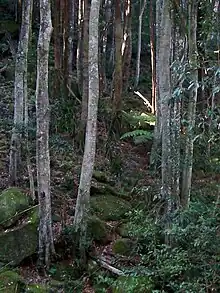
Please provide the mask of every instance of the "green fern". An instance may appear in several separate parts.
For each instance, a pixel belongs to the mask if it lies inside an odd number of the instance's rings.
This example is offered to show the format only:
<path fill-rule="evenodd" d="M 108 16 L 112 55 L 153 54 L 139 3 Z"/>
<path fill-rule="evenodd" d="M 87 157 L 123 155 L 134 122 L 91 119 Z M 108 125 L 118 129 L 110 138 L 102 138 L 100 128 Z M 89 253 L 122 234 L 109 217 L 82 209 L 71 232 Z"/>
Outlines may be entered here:
<path fill-rule="evenodd" d="M 153 133 L 151 131 L 136 129 L 138 130 L 136 130 L 129 132 L 126 133 L 121 136 L 121 139 L 133 138 L 134 143 L 136 144 L 140 144 L 150 140 L 152 140 L 153 136 Z"/>
<path fill-rule="evenodd" d="M 153 126 L 151 125 L 155 125 L 155 121 L 156 121 L 155 115 L 148 113 L 149 114 L 141 113 L 137 113 L 130 111 L 132 112 L 128 113 L 124 111 L 122 111 L 122 114 L 125 121 L 131 126 L 135 128 L 138 127 L 138 128 L 142 127 L 146 127 L 148 125 Z"/>

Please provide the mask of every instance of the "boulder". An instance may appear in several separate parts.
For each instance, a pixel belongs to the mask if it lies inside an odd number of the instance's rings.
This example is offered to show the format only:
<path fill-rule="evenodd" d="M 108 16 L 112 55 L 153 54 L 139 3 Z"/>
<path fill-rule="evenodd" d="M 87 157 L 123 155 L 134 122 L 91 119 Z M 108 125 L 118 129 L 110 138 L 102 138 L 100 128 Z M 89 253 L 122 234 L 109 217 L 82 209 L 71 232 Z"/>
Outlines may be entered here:
<path fill-rule="evenodd" d="M 128 256 L 134 253 L 135 247 L 136 247 L 136 243 L 130 239 L 128 238 L 121 238 L 116 240 L 112 247 L 112 251 L 116 254 L 118 254 Z"/>
<path fill-rule="evenodd" d="M 114 220 L 119 220 L 125 217 L 125 215 L 130 209 L 131 211 L 131 205 L 126 201 L 115 196 L 109 195 L 101 195 L 103 196 L 99 196 L 91 197 L 91 211 L 99 217 L 100 219 L 105 220 L 111 220 L 116 221 Z"/>
<path fill-rule="evenodd" d="M 29 202 L 28 198 L 20 189 L 13 187 L 12 187 L 3 191 L 0 195 L 0 226 L 4 227 L 8 227 L 14 223 L 17 219 L 16 215 L 29 207 Z"/>
<path fill-rule="evenodd" d="M 12 265 L 17 265 L 23 260 L 27 257 L 35 253 L 38 245 L 38 209 L 35 209 L 30 212 L 28 217 L 22 225 L 17 226 L 13 228 L 0 233 L 0 262 Z"/>
<path fill-rule="evenodd" d="M 25 286 L 22 278 L 17 272 L 13 271 L 4 271 L 0 273 L 0 292 L 8 293 L 21 292 L 24 287 Z"/>
<path fill-rule="evenodd" d="M 109 241 L 108 236 L 108 229 L 105 223 L 97 217 L 93 215 L 94 216 L 89 217 L 88 222 L 88 235 L 91 239 L 99 242 L 103 244 L 105 244 Z"/>

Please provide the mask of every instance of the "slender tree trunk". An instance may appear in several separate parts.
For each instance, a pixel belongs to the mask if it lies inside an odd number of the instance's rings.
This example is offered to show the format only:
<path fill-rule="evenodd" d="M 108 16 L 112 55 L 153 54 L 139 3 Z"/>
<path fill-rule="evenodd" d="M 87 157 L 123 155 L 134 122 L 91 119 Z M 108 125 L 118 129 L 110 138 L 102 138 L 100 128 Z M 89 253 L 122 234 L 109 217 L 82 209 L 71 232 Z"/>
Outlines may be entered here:
<path fill-rule="evenodd" d="M 142 34 L 142 21 L 143 15 L 145 8 L 146 4 L 146 0 L 143 0 L 143 4 L 141 0 L 140 3 L 140 11 L 139 18 L 138 35 L 138 48 L 137 55 L 136 72 L 134 88 L 137 88 L 139 82 L 140 72 L 140 58 L 141 52 Z"/>
<path fill-rule="evenodd" d="M 152 81 L 152 86 L 151 97 L 152 97 L 151 101 L 152 109 L 152 113 L 155 114 L 156 110 L 156 65 L 155 39 L 155 22 L 154 9 L 154 5 L 152 0 L 150 0 L 150 39 L 151 57 L 151 63 Z"/>
<path fill-rule="evenodd" d="M 75 227 L 78 237 L 78 243 L 75 244 L 79 246 L 81 261 L 81 265 L 84 266 L 86 259 L 85 252 L 85 248 L 87 225 L 87 218 L 90 206 L 89 202 L 90 198 L 90 189 L 92 176 L 93 172 L 96 149 L 97 121 L 98 102 L 99 96 L 99 91 L 98 50 L 99 45 L 98 42 L 98 30 L 99 18 L 100 0 L 92 0 L 91 5 L 90 17 L 89 24 L 89 89 L 88 112 L 86 132 L 85 146 L 83 159 L 80 179 L 80 183 L 78 193 L 75 214 L 74 223 Z"/>
<path fill-rule="evenodd" d="M 161 116 L 162 118 L 161 111 L 161 101 L 159 83 L 159 77 L 161 68 L 160 67 L 161 65 L 159 59 L 159 50 L 161 34 L 161 14 L 162 16 L 161 3 L 160 5 L 161 0 L 157 0 L 156 5 L 156 20 L 155 24 L 156 40 L 156 73 L 155 71 L 156 78 L 156 121 L 154 131 L 154 137 L 153 144 L 151 152 L 150 160 L 150 164 L 153 168 L 156 171 L 160 164 L 161 149 L 162 129 Z"/>
<path fill-rule="evenodd" d="M 16 58 L 15 76 L 14 89 L 14 126 L 12 132 L 10 152 L 9 175 L 10 185 L 16 185 L 17 183 L 18 170 L 20 166 L 21 160 L 21 138 L 24 119 L 24 103 L 27 99 L 27 57 L 30 32 L 31 25 L 32 5 L 33 7 L 32 0 L 24 0 L 22 7 L 22 21 L 18 47 Z"/>
<path fill-rule="evenodd" d="M 198 84 L 197 45 L 196 31 L 197 29 L 197 0 L 193 0 L 188 3 L 188 47 L 189 45 L 188 51 L 189 51 L 188 55 L 189 63 L 191 74 L 192 85 L 190 91 L 188 106 L 188 123 L 186 131 L 186 136 L 185 155 L 183 171 L 182 177 L 181 200 L 183 207 L 187 207 L 190 201 L 191 186 L 192 174 L 193 148 L 194 144 L 194 131 L 196 111 L 197 94 Z"/>
<path fill-rule="evenodd" d="M 88 77 L 88 56 L 89 36 L 89 11 L 90 7 L 89 2 L 88 0 L 84 0 L 84 8 L 83 27 L 83 79 L 82 83 L 83 87 L 82 88 L 82 101 L 81 120 L 81 129 L 83 133 L 83 139 L 84 137 L 85 129 L 86 125 L 88 108 L 88 82 L 89 84 Z"/>
<path fill-rule="evenodd" d="M 126 0 L 125 2 L 124 13 L 124 25 L 123 42 L 122 46 L 123 66 L 123 87 L 124 91 L 127 91 L 129 78 L 130 76 L 130 69 L 132 50 L 132 41 L 131 22 L 131 2 L 130 0 Z"/>
<path fill-rule="evenodd" d="M 121 20 L 121 1 L 117 0 L 115 0 L 115 60 L 114 81 L 114 85 L 113 106 L 113 119 L 117 118 L 121 110 L 122 94 L 122 50 L 123 32 Z"/>
<path fill-rule="evenodd" d="M 42 269 L 45 265 L 48 269 L 50 261 L 51 253 L 54 253 L 53 237 L 52 232 L 51 207 L 50 178 L 50 164 L 49 141 L 49 125 L 50 119 L 49 114 L 50 112 L 49 107 L 48 84 L 48 68 L 49 48 L 52 31 L 51 12 L 50 2 L 47 0 L 40 0 L 40 26 L 37 50 L 37 74 L 36 97 L 37 132 L 36 147 L 37 178 L 38 186 L 39 212 L 40 221 L 39 228 L 39 265 Z"/>

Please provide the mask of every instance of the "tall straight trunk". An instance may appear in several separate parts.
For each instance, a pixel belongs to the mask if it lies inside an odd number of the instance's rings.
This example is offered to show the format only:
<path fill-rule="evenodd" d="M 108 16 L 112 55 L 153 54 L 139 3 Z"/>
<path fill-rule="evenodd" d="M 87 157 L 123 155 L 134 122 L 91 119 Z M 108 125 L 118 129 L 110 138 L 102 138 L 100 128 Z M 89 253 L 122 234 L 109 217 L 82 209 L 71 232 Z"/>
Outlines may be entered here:
<path fill-rule="evenodd" d="M 197 39 L 196 35 L 197 25 L 197 0 L 191 0 L 188 4 L 188 57 L 192 83 L 189 96 L 188 107 L 188 118 L 186 134 L 185 157 L 182 178 L 181 198 L 181 202 L 183 207 L 187 207 L 190 201 L 192 174 L 193 149 L 194 145 L 194 131 L 196 111 L 197 95 L 198 84 L 197 53 Z"/>
<path fill-rule="evenodd" d="M 89 22 L 89 88 L 88 111 L 85 145 L 84 153 L 81 172 L 80 181 L 75 212 L 74 224 L 78 238 L 76 243 L 79 247 L 81 259 L 81 265 L 84 266 L 86 261 L 85 248 L 86 239 L 87 223 L 87 218 L 89 210 L 90 204 L 90 188 L 94 165 L 96 149 L 97 121 L 98 102 L 99 96 L 99 72 L 98 67 L 99 63 L 98 58 L 98 52 L 99 42 L 98 38 L 99 32 L 98 33 L 99 18 L 100 0 L 92 0 L 91 5 L 90 17 Z"/>
<path fill-rule="evenodd" d="M 141 52 L 142 34 L 142 21 L 143 15 L 145 8 L 146 4 L 146 0 L 143 0 L 143 4 L 141 0 L 140 3 L 140 12 L 139 16 L 138 33 L 138 42 L 137 55 L 136 72 L 135 77 L 135 81 L 134 88 L 137 88 L 139 82 L 140 74 L 140 58 Z"/>
<path fill-rule="evenodd" d="M 83 26 L 83 67 L 82 71 L 83 75 L 82 88 L 82 100 L 81 119 L 81 129 L 84 135 L 86 125 L 88 108 L 88 82 L 89 84 L 88 77 L 88 56 L 89 36 L 89 11 L 90 7 L 89 2 L 88 0 L 84 0 L 84 7 Z"/>
<path fill-rule="evenodd" d="M 22 7 L 22 21 L 20 33 L 19 40 L 18 48 L 16 56 L 15 79 L 14 84 L 14 126 L 12 132 L 10 151 L 9 176 L 10 185 L 16 185 L 17 183 L 18 170 L 20 166 L 21 160 L 21 138 L 22 128 L 24 125 L 24 103 L 27 99 L 27 61 L 28 47 L 30 35 L 32 8 L 33 4 L 32 0 L 24 0 Z"/>
<path fill-rule="evenodd" d="M 155 114 L 156 110 L 156 61 L 155 42 L 155 20 L 154 5 L 152 0 L 150 0 L 150 16 L 149 20 L 150 28 L 150 40 L 151 58 L 151 62 L 152 84 L 151 97 L 152 113 Z"/>
<path fill-rule="evenodd" d="M 122 50 L 123 32 L 121 18 L 121 1 L 117 0 L 115 0 L 115 33 L 114 31 L 115 39 L 115 60 L 114 81 L 114 85 L 113 106 L 113 117 L 117 117 L 121 109 L 122 95 Z"/>
<path fill-rule="evenodd" d="M 50 176 L 50 164 L 49 141 L 49 132 L 50 112 L 49 107 L 48 84 L 48 68 L 49 48 L 52 31 L 51 12 L 50 4 L 49 0 L 40 0 L 40 26 L 37 49 L 37 72 L 36 95 L 36 105 L 37 127 L 36 150 L 37 176 L 39 208 L 39 216 L 40 220 L 39 227 L 39 265 L 42 269 L 44 266 L 49 267 L 51 252 L 52 254 L 54 250 L 52 230 L 51 209 Z"/>
<path fill-rule="evenodd" d="M 81 95 L 82 94 L 83 80 L 83 35 L 84 17 L 84 0 L 79 0 L 78 20 L 78 27 L 77 46 L 77 60 L 76 64 L 77 70 L 77 77 L 78 87 L 80 91 Z"/>
<path fill-rule="evenodd" d="M 155 171 L 156 171 L 160 164 L 161 148 L 162 131 L 161 114 L 161 101 L 159 83 L 160 68 L 161 66 L 159 59 L 159 47 L 161 35 L 161 18 L 162 14 L 161 3 L 160 5 L 161 0 L 157 0 L 156 5 L 156 20 L 155 24 L 156 46 L 156 54 L 155 58 L 156 66 L 156 73 L 155 71 L 156 79 L 156 101 L 155 105 L 156 111 L 156 121 L 154 131 L 154 137 L 153 144 L 151 152 L 150 160 L 150 164 Z"/>
<path fill-rule="evenodd" d="M 162 156 L 161 161 L 162 169 L 161 167 L 162 175 L 162 186 L 161 191 L 163 200 L 166 200 L 167 204 L 166 214 L 169 215 L 172 210 L 171 185 L 172 182 L 171 177 L 171 131 L 170 127 L 171 113 L 170 108 L 171 90 L 170 67 L 171 41 L 171 21 L 169 5 L 169 0 L 162 0 L 161 17 L 161 24 L 160 28 L 161 32 L 158 51 L 158 61 L 160 65 L 159 80 L 159 87 L 161 103 L 161 112 L 162 134 Z"/>
<path fill-rule="evenodd" d="M 60 77 L 62 66 L 61 46 L 60 31 L 60 12 L 61 14 L 60 7 L 60 0 L 54 0 L 53 3 L 53 10 L 52 8 L 53 16 L 53 24 L 54 28 L 53 35 L 54 57 L 55 80 L 54 85 L 54 96 L 56 96 L 60 91 Z"/>
<path fill-rule="evenodd" d="M 131 21 L 131 0 L 127 0 L 125 1 L 124 14 L 124 22 L 123 43 L 122 47 L 123 65 L 123 88 L 126 92 L 127 91 L 129 78 L 130 76 L 130 67 L 132 51 L 132 40 Z"/>

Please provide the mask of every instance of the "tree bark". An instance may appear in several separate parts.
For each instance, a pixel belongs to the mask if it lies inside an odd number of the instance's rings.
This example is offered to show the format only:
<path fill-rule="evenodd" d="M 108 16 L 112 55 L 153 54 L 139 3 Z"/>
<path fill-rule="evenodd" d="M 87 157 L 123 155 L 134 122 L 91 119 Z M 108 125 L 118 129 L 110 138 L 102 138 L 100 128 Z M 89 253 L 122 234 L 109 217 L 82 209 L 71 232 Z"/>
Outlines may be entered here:
<path fill-rule="evenodd" d="M 39 213 L 40 220 L 39 229 L 39 266 L 42 268 L 49 268 L 51 254 L 55 253 L 54 252 L 53 238 L 52 231 L 51 208 L 50 178 L 50 164 L 49 141 L 49 125 L 50 119 L 49 114 L 50 112 L 49 107 L 48 84 L 48 66 L 49 48 L 52 31 L 51 12 L 50 2 L 47 0 L 40 0 L 40 26 L 37 49 L 37 73 L 36 96 L 37 133 L 36 144 L 37 181 L 38 185 Z"/>
<path fill-rule="evenodd" d="M 137 55 L 136 72 L 134 88 L 136 89 L 138 85 L 139 81 L 140 73 L 140 59 L 141 51 L 142 33 L 142 21 L 143 15 L 145 8 L 146 4 L 146 0 L 143 0 L 143 5 L 140 0 L 140 11 L 139 18 L 138 35 L 138 46 Z"/>
<path fill-rule="evenodd" d="M 188 55 L 189 65 L 191 73 L 191 80 L 192 82 L 190 88 L 188 107 L 188 119 L 186 133 L 186 137 L 185 154 L 183 171 L 182 178 L 181 198 L 181 202 L 183 207 L 187 207 L 190 201 L 192 174 L 193 149 L 194 147 L 194 131 L 196 112 L 197 95 L 198 85 L 198 75 L 197 52 L 197 39 L 196 35 L 197 25 L 197 0 L 191 0 L 188 4 Z"/>
<path fill-rule="evenodd" d="M 18 168 L 20 167 L 21 159 L 21 141 L 22 129 L 24 125 L 24 103 L 27 98 L 27 61 L 28 47 L 30 35 L 31 19 L 33 3 L 32 0 L 24 0 L 22 7 L 22 21 L 16 58 L 15 76 L 14 87 L 14 126 L 12 132 L 10 151 L 9 176 L 9 180 L 11 185 L 16 185 L 17 183 Z"/>
<path fill-rule="evenodd" d="M 89 88 L 88 111 L 85 144 L 84 154 L 83 159 L 78 193 L 75 214 L 74 223 L 76 231 L 78 244 L 76 243 L 80 251 L 81 265 L 84 266 L 86 261 L 85 250 L 86 237 L 87 225 L 87 216 L 89 211 L 90 189 L 94 165 L 96 149 L 97 121 L 97 117 L 99 94 L 99 72 L 98 67 L 99 63 L 98 58 L 98 49 L 99 45 L 98 38 L 99 33 L 98 32 L 99 18 L 100 0 L 92 0 L 91 5 L 89 24 Z"/>

